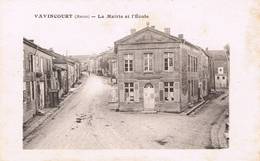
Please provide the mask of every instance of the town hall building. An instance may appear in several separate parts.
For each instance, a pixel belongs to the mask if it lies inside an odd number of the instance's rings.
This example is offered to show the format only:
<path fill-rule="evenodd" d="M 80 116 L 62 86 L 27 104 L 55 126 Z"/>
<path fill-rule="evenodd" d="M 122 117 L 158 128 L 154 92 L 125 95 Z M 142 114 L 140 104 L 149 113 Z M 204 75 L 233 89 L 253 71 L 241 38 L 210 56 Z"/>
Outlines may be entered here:
<path fill-rule="evenodd" d="M 119 40 L 114 43 L 114 48 L 118 64 L 118 73 L 117 77 L 118 81 L 118 91 L 119 105 L 118 107 L 120 111 L 150 111 L 181 112 L 188 107 L 188 105 L 199 101 L 208 95 L 209 71 L 209 59 L 205 51 L 201 48 L 185 40 L 181 34 L 177 37 L 170 35 L 170 28 L 165 28 L 164 32 L 159 31 L 153 26 L 148 26 L 138 31 L 134 29 L 131 30 L 131 34 Z"/>

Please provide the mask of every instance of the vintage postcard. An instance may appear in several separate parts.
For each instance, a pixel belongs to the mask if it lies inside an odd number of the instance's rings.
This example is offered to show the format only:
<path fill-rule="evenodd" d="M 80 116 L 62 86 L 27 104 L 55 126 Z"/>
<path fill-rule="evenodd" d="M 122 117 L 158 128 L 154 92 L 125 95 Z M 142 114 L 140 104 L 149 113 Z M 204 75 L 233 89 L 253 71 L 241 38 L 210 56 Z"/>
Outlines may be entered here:
<path fill-rule="evenodd" d="M 157 1 L 153 0 L 93 1 L 75 0 L 37 1 L 33 0 L 23 1 L 1 1 L 0 13 L 1 50 L 1 98 L 0 161 L 37 160 L 41 161 L 58 160 L 63 161 L 80 160 L 136 160 L 141 161 L 156 160 L 211 160 L 216 161 L 231 160 L 260 161 L 260 125 L 258 116 L 260 112 L 259 81 L 259 45 L 260 3 L 253 0 L 208 1 L 204 0 L 173 0 Z"/>

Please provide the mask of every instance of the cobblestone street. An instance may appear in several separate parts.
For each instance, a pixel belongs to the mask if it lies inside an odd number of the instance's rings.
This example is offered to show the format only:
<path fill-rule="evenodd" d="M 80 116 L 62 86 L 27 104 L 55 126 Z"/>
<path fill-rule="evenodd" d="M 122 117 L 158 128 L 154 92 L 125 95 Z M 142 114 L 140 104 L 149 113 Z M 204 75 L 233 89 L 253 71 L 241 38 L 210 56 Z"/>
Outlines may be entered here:
<path fill-rule="evenodd" d="M 24 140 L 24 148 L 27 149 L 141 149 L 176 148 L 207 148 L 211 146 L 211 129 L 221 115 L 228 107 L 228 97 L 224 98 L 221 96 L 205 104 L 197 114 L 193 116 L 189 116 L 175 113 L 163 113 L 151 114 L 124 112 L 116 112 L 112 109 L 114 105 L 108 103 L 109 95 L 112 88 L 104 78 L 93 75 L 86 79 L 81 88 L 67 100 L 63 106 L 61 111 L 49 121 L 45 123 L 42 127 L 35 131 Z"/>

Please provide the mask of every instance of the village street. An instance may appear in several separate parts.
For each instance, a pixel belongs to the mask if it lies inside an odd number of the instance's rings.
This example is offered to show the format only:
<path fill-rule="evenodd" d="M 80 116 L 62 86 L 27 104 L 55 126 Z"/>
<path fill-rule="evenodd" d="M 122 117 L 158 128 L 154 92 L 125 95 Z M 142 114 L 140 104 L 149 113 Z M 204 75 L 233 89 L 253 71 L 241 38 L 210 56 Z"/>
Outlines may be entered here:
<path fill-rule="evenodd" d="M 210 133 L 212 125 L 215 124 L 219 117 L 228 106 L 228 98 L 223 99 L 218 98 L 209 102 L 195 116 L 189 116 L 172 113 L 162 113 L 152 114 L 121 112 L 116 112 L 112 109 L 114 105 L 108 103 L 109 96 L 111 92 L 111 87 L 104 78 L 98 76 L 92 75 L 85 81 L 80 89 L 66 101 L 60 112 L 53 118 L 24 140 L 24 148 L 27 149 L 130 149 L 134 149 L 181 148 L 206 148 L 211 145 L 211 138 Z"/>

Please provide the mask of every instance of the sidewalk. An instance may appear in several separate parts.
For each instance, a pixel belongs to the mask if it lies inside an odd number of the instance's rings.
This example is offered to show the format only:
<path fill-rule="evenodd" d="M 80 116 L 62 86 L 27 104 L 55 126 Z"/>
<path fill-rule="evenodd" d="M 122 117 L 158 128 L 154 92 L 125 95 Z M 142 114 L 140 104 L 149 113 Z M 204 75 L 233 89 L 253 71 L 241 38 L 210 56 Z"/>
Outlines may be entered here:
<path fill-rule="evenodd" d="M 36 130 L 41 127 L 44 123 L 49 121 L 50 120 L 60 112 L 63 108 L 63 106 L 67 100 L 79 90 L 84 84 L 83 80 L 87 79 L 87 77 L 84 77 L 78 81 L 81 81 L 82 83 L 74 88 L 70 88 L 73 89 L 69 91 L 68 94 L 65 95 L 64 98 L 60 99 L 62 100 L 57 107 L 49 108 L 51 107 L 45 108 L 43 109 L 44 115 L 42 116 L 37 115 L 35 116 L 30 120 L 26 122 L 23 126 L 23 141 L 26 138 Z"/>
<path fill-rule="evenodd" d="M 229 108 L 226 108 L 222 113 L 221 115 L 212 126 L 211 133 L 211 139 L 212 147 L 215 148 L 228 148 L 228 141 L 226 137 L 227 137 L 226 135 L 228 131 L 226 131 L 226 124 L 228 124 L 228 115 Z M 227 99 L 228 95 L 228 93 L 226 93 L 220 98 L 223 99 Z"/>

